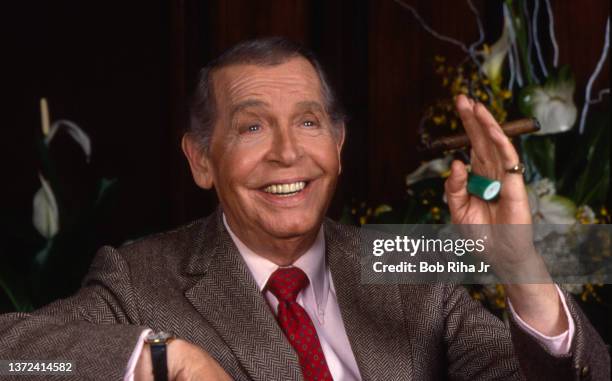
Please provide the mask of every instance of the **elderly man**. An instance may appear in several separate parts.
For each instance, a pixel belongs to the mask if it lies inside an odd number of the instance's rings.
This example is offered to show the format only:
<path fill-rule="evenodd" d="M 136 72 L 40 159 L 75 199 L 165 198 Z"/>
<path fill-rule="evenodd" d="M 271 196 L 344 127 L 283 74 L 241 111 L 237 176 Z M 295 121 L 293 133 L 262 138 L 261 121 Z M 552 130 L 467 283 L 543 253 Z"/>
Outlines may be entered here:
<path fill-rule="evenodd" d="M 81 290 L 76 295 L 29 314 L 10 314 L 0 317 L 0 359 L 75 359 L 75 379 L 206 380 L 315 380 L 556 379 L 609 379 L 609 360 L 604 344 L 570 297 L 552 284 L 507 285 L 512 310 L 509 328 L 470 298 L 464 288 L 448 284 L 379 286 L 359 283 L 358 230 L 324 218 L 341 169 L 340 156 L 345 134 L 344 117 L 317 60 L 303 48 L 283 39 L 273 38 L 240 43 L 203 69 L 194 103 L 193 125 L 181 142 L 196 184 L 205 189 L 215 188 L 221 205 L 213 215 L 171 232 L 155 235 L 117 249 L 105 247 L 99 251 Z M 467 173 L 464 164 L 455 161 L 445 187 L 454 224 L 530 224 L 531 220 L 523 177 L 507 170 L 518 163 L 518 155 L 486 108 L 462 96 L 455 102 L 473 146 L 472 170 L 503 182 L 500 200 L 491 204 L 471 196 L 466 192 Z"/>

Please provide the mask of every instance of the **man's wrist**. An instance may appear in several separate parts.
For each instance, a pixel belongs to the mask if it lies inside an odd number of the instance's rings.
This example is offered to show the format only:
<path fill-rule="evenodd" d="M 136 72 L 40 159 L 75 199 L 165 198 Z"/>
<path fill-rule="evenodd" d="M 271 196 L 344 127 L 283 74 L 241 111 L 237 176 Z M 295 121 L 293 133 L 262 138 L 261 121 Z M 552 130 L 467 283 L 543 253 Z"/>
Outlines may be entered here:
<path fill-rule="evenodd" d="M 169 379 L 168 364 L 168 346 L 176 338 L 171 333 L 165 332 L 157 332 L 155 333 L 151 332 L 145 339 L 145 341 L 148 346 L 150 352 L 153 375 L 155 381 L 166 381 Z"/>
<path fill-rule="evenodd" d="M 565 332 L 568 328 L 568 321 L 555 285 L 551 283 L 549 284 L 519 284 L 505 285 L 507 295 L 513 306 L 513 309 L 522 320 L 539 332 L 547 336 L 555 336 Z"/>
<path fill-rule="evenodd" d="M 136 381 L 150 381 L 154 380 L 154 369 L 151 352 L 151 344 L 147 343 L 145 339 L 134 373 Z M 180 366 L 177 364 L 180 360 L 180 356 L 175 356 L 175 352 L 180 351 L 176 348 L 181 346 L 181 340 L 175 339 L 167 343 L 166 344 L 166 354 L 167 358 L 166 360 L 168 377 L 169 381 L 174 379 Z"/>
<path fill-rule="evenodd" d="M 149 381 L 153 380 L 153 372 L 149 344 L 144 343 L 134 372 L 134 381 Z"/>

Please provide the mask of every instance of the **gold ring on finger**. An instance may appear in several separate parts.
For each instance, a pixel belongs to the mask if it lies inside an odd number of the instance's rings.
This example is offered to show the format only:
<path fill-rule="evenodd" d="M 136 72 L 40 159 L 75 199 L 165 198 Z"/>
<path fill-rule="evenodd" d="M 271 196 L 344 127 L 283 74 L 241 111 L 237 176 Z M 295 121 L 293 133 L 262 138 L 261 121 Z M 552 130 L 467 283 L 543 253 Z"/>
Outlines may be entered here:
<path fill-rule="evenodd" d="M 524 174 L 526 169 L 524 164 L 520 162 L 508 169 L 506 169 L 506 173 L 513 174 L 519 174 L 523 175 Z"/>

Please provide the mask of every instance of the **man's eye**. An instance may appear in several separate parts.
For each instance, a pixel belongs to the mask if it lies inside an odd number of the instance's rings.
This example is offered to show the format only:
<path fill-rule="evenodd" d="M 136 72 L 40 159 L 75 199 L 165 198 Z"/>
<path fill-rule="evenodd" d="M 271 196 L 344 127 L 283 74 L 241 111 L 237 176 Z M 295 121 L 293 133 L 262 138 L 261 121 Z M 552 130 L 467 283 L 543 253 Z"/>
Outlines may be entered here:
<path fill-rule="evenodd" d="M 259 124 L 249 124 L 240 129 L 240 132 L 243 133 L 256 133 L 260 131 L 261 129 L 261 125 Z"/>
<path fill-rule="evenodd" d="M 302 123 L 303 126 L 306 127 L 310 128 L 317 127 L 317 123 L 316 122 L 311 120 L 307 120 Z"/>

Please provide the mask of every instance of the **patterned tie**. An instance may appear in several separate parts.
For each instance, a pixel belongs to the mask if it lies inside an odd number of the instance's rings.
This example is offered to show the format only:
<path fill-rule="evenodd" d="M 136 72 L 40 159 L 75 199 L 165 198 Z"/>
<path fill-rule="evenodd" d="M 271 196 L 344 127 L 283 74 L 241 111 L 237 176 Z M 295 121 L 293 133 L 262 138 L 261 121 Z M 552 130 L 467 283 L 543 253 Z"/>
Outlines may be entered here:
<path fill-rule="evenodd" d="M 272 274 L 266 286 L 267 290 L 276 296 L 279 302 L 277 318 L 280 326 L 298 355 L 303 376 L 306 381 L 321 381 L 332 380 L 315 328 L 306 311 L 296 301 L 297 296 L 308 283 L 308 278 L 300 268 L 292 267 L 290 268 L 279 268 Z"/>

